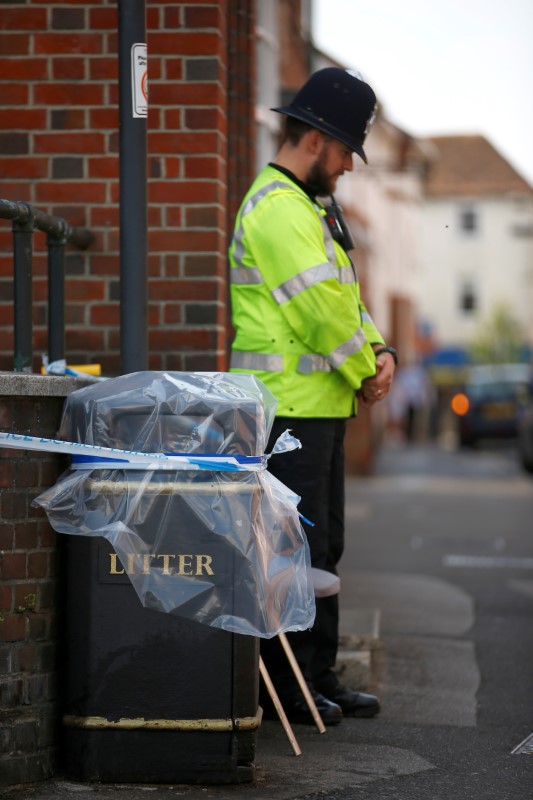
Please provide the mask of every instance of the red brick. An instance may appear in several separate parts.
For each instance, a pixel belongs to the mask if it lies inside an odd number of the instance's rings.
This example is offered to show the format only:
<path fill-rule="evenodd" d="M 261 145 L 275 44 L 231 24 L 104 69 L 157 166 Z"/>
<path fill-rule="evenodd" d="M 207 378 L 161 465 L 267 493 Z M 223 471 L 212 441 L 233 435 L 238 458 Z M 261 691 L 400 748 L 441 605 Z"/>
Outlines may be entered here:
<path fill-rule="evenodd" d="M 100 227 L 118 227 L 119 221 L 119 207 L 107 205 L 103 207 L 95 207 L 90 209 L 89 221 L 88 222 L 89 228 Z M 99 256 L 98 259 L 94 259 L 93 268 L 98 268 L 102 263 L 106 256 Z"/>
<path fill-rule="evenodd" d="M 104 182 L 96 183 L 84 181 L 75 182 L 59 181 L 54 182 L 45 182 L 37 183 L 35 189 L 35 201 L 43 203 L 56 202 L 69 202 L 102 203 L 106 201 L 106 186 Z"/>
<path fill-rule="evenodd" d="M 25 550 L 36 549 L 39 543 L 38 532 L 38 525 L 37 521 L 33 520 L 32 521 L 20 522 L 15 525 L 15 547 L 19 550 Z"/>
<path fill-rule="evenodd" d="M 173 329 L 168 327 L 162 329 L 149 331 L 149 345 L 150 349 L 162 351 L 171 351 L 175 349 L 183 349 L 204 350 L 213 349 L 216 345 L 216 332 L 204 329 Z"/>
<path fill-rule="evenodd" d="M 69 134 L 43 133 L 34 135 L 34 152 L 39 153 L 58 153 L 62 154 L 87 153 L 100 153 L 104 152 L 105 142 L 104 136 L 100 133 L 93 132 L 89 133 L 80 132 L 73 136 Z"/>
<path fill-rule="evenodd" d="M 39 536 L 40 546 L 46 548 L 51 548 L 55 545 L 56 539 L 56 533 L 52 528 L 47 521 L 42 521 L 42 519 L 39 523 Z"/>
<path fill-rule="evenodd" d="M 14 180 L 4 180 L 2 183 L 2 194 L 4 197 L 32 203 L 33 199 L 33 191 L 34 183 L 32 182 L 18 181 Z"/>
<path fill-rule="evenodd" d="M 214 300 L 218 299 L 220 288 L 219 282 L 215 280 L 177 280 L 163 279 L 158 281 L 154 280 L 149 283 L 148 292 L 150 301 L 166 301 L 179 298 L 181 301 L 194 300 L 198 301 L 205 300 Z"/>
<path fill-rule="evenodd" d="M 102 158 L 88 158 L 88 174 L 90 178 L 118 178 L 119 172 L 119 159 L 116 157 L 106 157 Z"/>
<path fill-rule="evenodd" d="M 185 7 L 185 26 L 192 29 L 203 28 L 219 28 L 221 21 L 218 10 L 215 6 L 203 7 L 201 5 L 195 6 L 191 6 Z"/>
<path fill-rule="evenodd" d="M 12 55 L 25 55 L 29 54 L 30 37 L 26 34 L 14 34 L 10 33 L 6 34 L 0 33 L 0 52 L 3 56 Z"/>
<path fill-rule="evenodd" d="M 119 120 L 119 113 L 117 108 L 99 108 L 90 110 L 90 125 L 92 129 L 99 130 L 103 130 L 108 129 L 115 130 L 118 128 Z"/>
<path fill-rule="evenodd" d="M 194 130 L 210 130 L 214 129 L 217 130 L 220 128 L 220 115 L 218 109 L 214 108 L 191 108 L 185 110 L 185 127 Z M 169 122 L 168 117 L 171 112 L 167 112 L 167 126 Z"/>
<path fill-rule="evenodd" d="M 67 331 L 66 337 L 67 343 L 67 350 L 74 352 L 79 352 L 85 354 L 89 351 L 99 353 L 105 352 L 103 331 L 85 330 L 75 330 Z"/>
<path fill-rule="evenodd" d="M 165 177 L 170 179 L 175 178 L 181 178 L 183 173 L 184 165 L 184 159 L 180 157 L 168 157 L 164 159 L 165 169 Z"/>
<path fill-rule="evenodd" d="M 148 244 L 149 248 L 152 252 L 171 251 L 203 251 L 216 249 L 218 245 L 217 236 L 216 232 L 210 231 L 197 232 L 183 231 L 170 231 L 161 229 L 148 231 Z"/>
<path fill-rule="evenodd" d="M 104 94 L 104 88 L 102 85 L 90 84 L 50 83 L 51 84 L 35 84 L 34 89 L 34 100 L 35 104 L 42 104 L 51 106 L 66 105 L 72 106 L 99 105 L 103 102 Z"/>
<path fill-rule="evenodd" d="M 220 178 L 224 173 L 224 166 L 217 157 L 190 157 L 185 159 L 185 166 L 184 177 L 189 178 Z"/>
<path fill-rule="evenodd" d="M 47 22 L 45 9 L 32 9 L 28 8 L 10 9 L 2 8 L 0 23 L 3 30 L 41 30 L 46 28 Z"/>
<path fill-rule="evenodd" d="M 103 57 L 101 58 L 91 58 L 89 64 L 89 76 L 91 80 L 116 80 L 118 76 L 118 61 L 116 57 Z"/>
<path fill-rule="evenodd" d="M 12 550 L 14 543 L 14 526 L 15 525 L 1 522 L 0 525 L 0 551 L 5 550 Z M 0 610 L 2 607 L 1 602 L 0 604 Z M 0 588 L 0 595 L 1 593 L 1 586 Z"/>
<path fill-rule="evenodd" d="M 103 280 L 99 279 L 89 279 L 67 278 L 65 282 L 65 293 L 69 302 L 82 301 L 88 302 L 92 300 L 102 301 L 105 297 L 105 284 Z"/>
<path fill-rule="evenodd" d="M 26 576 L 26 553 L 3 553 L 0 557 L 0 576 L 3 580 L 16 579 L 24 579 Z"/>
<path fill-rule="evenodd" d="M 38 645 L 33 644 L 20 647 L 17 652 L 19 668 L 21 672 L 30 672 L 38 669 Z"/>
<path fill-rule="evenodd" d="M 55 80 L 67 79 L 76 80 L 84 79 L 86 76 L 86 66 L 84 58 L 57 58 L 52 60 L 52 73 Z"/>
<path fill-rule="evenodd" d="M 13 596 L 13 592 L 12 587 L 5 585 L 0 585 L 0 611 L 10 611 L 12 608 Z"/>
<path fill-rule="evenodd" d="M 0 83 L 0 104 L 5 107 L 7 106 L 28 105 L 28 85 L 21 83 L 16 83 L 10 84 L 4 83 Z M 6 113 L 4 109 L 3 113 Z"/>
<path fill-rule="evenodd" d="M 23 460 L 25 461 L 19 461 L 16 466 L 16 485 L 18 488 L 33 487 L 38 486 L 39 462 L 35 461 Z"/>
<path fill-rule="evenodd" d="M 159 54 L 169 54 L 174 55 L 177 53 L 184 55 L 188 54 L 199 55 L 211 55 L 216 52 L 220 46 L 221 42 L 219 34 L 211 33 L 181 32 L 167 33 L 152 32 L 149 38 L 150 46 L 150 52 L 156 52 Z"/>
<path fill-rule="evenodd" d="M 105 29 L 113 31 L 117 30 L 118 22 L 117 12 L 116 8 L 105 8 L 97 9 L 93 8 L 89 10 L 90 18 L 89 26 L 91 30 L 101 29 Z"/>
<path fill-rule="evenodd" d="M 100 304 L 93 306 L 90 310 L 90 320 L 91 324 L 100 326 L 105 325 L 120 325 L 120 307 L 116 304 Z"/>
<path fill-rule="evenodd" d="M 197 83 L 180 83 L 170 84 L 166 82 L 158 83 L 151 82 L 150 85 L 150 103 L 154 105 L 160 105 L 164 106 L 187 105 L 193 106 L 200 105 L 209 105 L 222 104 L 224 100 L 220 86 L 216 83 L 207 84 Z"/>
<path fill-rule="evenodd" d="M 216 202 L 219 197 L 219 188 L 214 181 L 176 181 L 174 182 L 166 181 L 164 182 L 150 182 L 148 186 L 148 195 L 150 202 L 171 203 L 205 203 Z"/>
<path fill-rule="evenodd" d="M 8 642 L 23 641 L 26 636 L 26 620 L 24 616 L 19 614 L 7 615 L 4 620 L 0 625 L 0 641 Z"/>
<path fill-rule="evenodd" d="M 48 176 L 48 160 L 40 158 L 16 158 L 8 159 L 0 158 L 0 178 L 43 178 Z"/>
<path fill-rule="evenodd" d="M 165 76 L 167 80 L 182 80 L 183 76 L 183 60 L 180 58 L 167 58 L 165 61 Z"/>
<path fill-rule="evenodd" d="M 51 113 L 51 130 L 85 129 L 85 124 L 86 114 L 85 109 L 64 109 L 54 109 Z"/>
<path fill-rule="evenodd" d="M 28 578 L 43 578 L 48 576 L 49 572 L 49 561 L 48 554 L 43 552 L 28 553 Z"/>
<path fill-rule="evenodd" d="M 166 133 L 152 132 L 148 134 L 148 145 L 150 152 L 189 154 L 187 153 L 205 153 L 210 154 L 217 151 L 218 137 L 216 133 Z"/>
<path fill-rule="evenodd" d="M 15 470 L 15 465 L 12 463 L 4 461 L 0 461 L 0 488 L 12 488 L 14 484 Z"/>
<path fill-rule="evenodd" d="M 164 27 L 165 29 L 182 27 L 181 18 L 181 8 L 177 7 L 172 8 L 164 8 Z"/>
<path fill-rule="evenodd" d="M 0 58 L 0 75 L 8 76 L 11 81 L 27 79 L 32 80 L 46 79 L 48 75 L 48 62 L 46 58 L 33 58 Z"/>
<path fill-rule="evenodd" d="M 225 211 L 216 206 L 195 206 L 186 209 L 185 222 L 185 228 L 209 228 L 211 229 L 218 228 L 222 229 L 225 223 Z"/>
<path fill-rule="evenodd" d="M 92 54 L 99 54 L 103 52 L 103 38 L 100 34 L 74 33 L 70 31 L 65 33 L 43 33 L 34 35 L 34 53 L 39 54 L 49 54 L 56 55 L 62 53 L 66 53 L 73 54 L 77 53 Z"/>
<path fill-rule="evenodd" d="M 163 324 L 180 324 L 182 321 L 182 307 L 181 303 L 165 303 L 163 306 Z"/>
<path fill-rule="evenodd" d="M 178 228 L 182 227 L 183 222 L 183 218 L 182 209 L 180 206 L 168 206 L 165 211 L 165 220 L 167 227 L 174 228 Z"/>

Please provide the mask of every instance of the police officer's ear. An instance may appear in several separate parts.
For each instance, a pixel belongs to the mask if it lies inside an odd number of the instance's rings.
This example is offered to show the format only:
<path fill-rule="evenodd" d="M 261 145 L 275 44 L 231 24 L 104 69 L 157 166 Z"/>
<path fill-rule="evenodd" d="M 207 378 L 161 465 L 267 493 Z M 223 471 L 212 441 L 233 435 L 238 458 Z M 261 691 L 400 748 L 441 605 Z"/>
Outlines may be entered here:
<path fill-rule="evenodd" d="M 321 132 L 317 128 L 313 128 L 306 134 L 305 138 L 307 149 L 310 154 L 314 156 L 318 155 L 321 151 L 324 143 L 327 137 Z"/>

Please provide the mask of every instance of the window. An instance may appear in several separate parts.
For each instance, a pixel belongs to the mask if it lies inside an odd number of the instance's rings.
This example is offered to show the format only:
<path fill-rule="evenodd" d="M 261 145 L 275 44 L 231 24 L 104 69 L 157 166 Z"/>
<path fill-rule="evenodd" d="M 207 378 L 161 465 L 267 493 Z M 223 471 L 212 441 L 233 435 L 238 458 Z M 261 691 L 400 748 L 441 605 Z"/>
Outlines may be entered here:
<path fill-rule="evenodd" d="M 278 46 L 279 35 L 278 30 L 278 3 L 256 2 L 256 89 L 257 93 L 256 118 L 257 129 L 256 148 L 256 166 L 258 170 L 274 158 L 277 150 L 280 121 L 278 114 L 269 110 L 279 105 Z"/>
<path fill-rule="evenodd" d="M 460 287 L 459 308 L 463 314 L 470 314 L 476 311 L 478 306 L 478 301 L 477 292 L 473 281 L 469 279 L 465 279 Z"/>
<path fill-rule="evenodd" d="M 477 213 L 474 209 L 470 208 L 465 208 L 460 211 L 460 227 L 463 232 L 468 233 L 473 233 L 477 230 L 479 226 L 479 222 Z"/>

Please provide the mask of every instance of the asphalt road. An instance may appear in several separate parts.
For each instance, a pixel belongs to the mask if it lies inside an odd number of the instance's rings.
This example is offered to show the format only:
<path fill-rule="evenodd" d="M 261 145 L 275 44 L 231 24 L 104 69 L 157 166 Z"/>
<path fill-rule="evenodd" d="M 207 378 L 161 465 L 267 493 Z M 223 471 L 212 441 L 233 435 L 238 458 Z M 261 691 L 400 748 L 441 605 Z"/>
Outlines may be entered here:
<path fill-rule="evenodd" d="M 374 653 L 374 679 L 383 704 L 381 716 L 371 720 L 347 720 L 320 736 L 314 728 L 294 726 L 303 754 L 296 759 L 278 722 L 263 723 L 259 732 L 256 762 L 258 780 L 252 785 L 220 787 L 90 786 L 60 780 L 7 793 L 8 800 L 55 800 L 62 797 L 83 800 L 168 800 L 177 796 L 192 800 L 312 800 L 533 800 L 533 752 L 511 753 L 531 735 L 529 750 L 533 751 L 533 478 L 520 471 L 514 450 L 503 447 L 464 452 L 444 450 L 435 446 L 397 447 L 382 450 L 374 477 L 349 479 L 347 501 L 348 544 L 342 564 L 342 632 L 356 633 L 366 619 L 379 624 L 379 645 Z"/>

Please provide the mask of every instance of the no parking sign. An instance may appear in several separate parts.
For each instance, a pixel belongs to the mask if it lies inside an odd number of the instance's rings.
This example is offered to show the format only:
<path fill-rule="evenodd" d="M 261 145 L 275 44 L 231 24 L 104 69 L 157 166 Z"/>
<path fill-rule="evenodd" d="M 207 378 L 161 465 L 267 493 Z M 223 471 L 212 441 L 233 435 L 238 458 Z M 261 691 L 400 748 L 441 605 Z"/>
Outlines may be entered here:
<path fill-rule="evenodd" d="M 144 43 L 134 43 L 131 48 L 132 68 L 132 113 L 134 118 L 147 117 L 148 111 L 147 67 L 147 45 Z"/>

